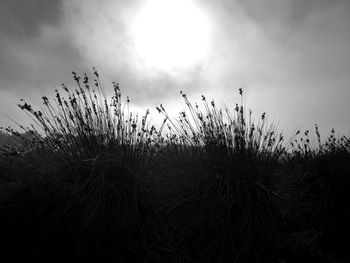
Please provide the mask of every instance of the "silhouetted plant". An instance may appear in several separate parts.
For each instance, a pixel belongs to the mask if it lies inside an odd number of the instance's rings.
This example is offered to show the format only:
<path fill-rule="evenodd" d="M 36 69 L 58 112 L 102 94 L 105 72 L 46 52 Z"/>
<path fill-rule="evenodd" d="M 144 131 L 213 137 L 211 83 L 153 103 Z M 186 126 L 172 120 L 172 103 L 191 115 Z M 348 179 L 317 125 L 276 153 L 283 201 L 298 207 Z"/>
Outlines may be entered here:
<path fill-rule="evenodd" d="M 308 131 L 298 131 L 286 142 L 274 123 L 268 124 L 266 112 L 256 121 L 243 103 L 243 89 L 238 90 L 242 100 L 232 108 L 222 109 L 202 96 L 202 106 L 192 103 L 185 94 L 181 93 L 187 107 L 177 118 L 171 118 L 162 104 L 157 109 L 165 118 L 158 129 L 148 121 L 149 111 L 140 117 L 129 110 L 129 98 L 123 101 L 118 83 L 113 83 L 113 97 L 107 99 L 97 72 L 94 68 L 92 85 L 87 73 L 82 78 L 73 71 L 76 88 L 72 89 L 63 84 L 62 91 L 56 90 L 54 99 L 43 97 L 44 108 L 38 111 L 24 101 L 18 105 L 34 122 L 28 128 L 20 126 L 22 133 L 10 128 L 3 129 L 17 142 L 15 146 L 2 146 L 0 153 L 0 218 L 1 240 L 7 243 L 5 252 L 15 259 L 64 262 L 90 261 L 127 262 L 258 262 L 291 261 L 330 262 L 331 257 L 346 259 L 347 243 L 350 236 L 348 207 L 349 203 L 350 139 L 344 136 L 336 137 L 334 129 L 324 142 L 318 129 L 315 125 L 316 143 Z"/>
<path fill-rule="evenodd" d="M 104 95 L 98 73 L 94 70 L 94 84 L 96 91 L 89 85 L 89 77 L 85 74 L 83 80 L 73 71 L 73 75 L 78 87 L 74 90 L 62 85 L 66 98 L 57 89 L 54 102 L 43 96 L 44 109 L 37 111 L 24 101 L 18 106 L 31 117 L 34 123 L 30 128 L 20 127 L 27 132 L 32 131 L 33 137 L 29 140 L 9 127 L 7 131 L 23 139 L 28 153 L 21 153 L 18 158 L 23 160 L 23 169 L 27 168 L 28 172 L 18 177 L 19 183 L 27 181 L 29 174 L 33 183 L 43 177 L 62 204 L 48 218 L 40 218 L 47 227 L 37 233 L 45 240 L 54 240 L 56 236 L 61 236 L 63 244 L 67 240 L 74 241 L 77 248 L 88 255 L 95 251 L 114 253 L 111 257 L 129 250 L 129 255 L 133 254 L 132 250 L 145 241 L 145 233 L 151 229 L 147 224 L 152 218 L 153 205 L 144 180 L 149 162 L 157 147 L 158 133 L 154 126 L 149 127 L 147 118 L 149 111 L 140 119 L 138 115 L 129 111 L 129 98 L 123 104 L 118 83 L 113 83 L 114 95 L 109 102 Z M 10 209 L 15 209 L 15 213 L 36 213 L 37 206 L 28 211 L 21 206 L 17 208 L 11 204 L 1 207 L 4 213 Z M 23 196 L 23 191 L 33 191 L 33 189 L 19 189 L 11 194 Z M 23 207 L 27 203 L 21 199 Z"/>
<path fill-rule="evenodd" d="M 183 179 L 176 176 L 167 180 L 175 180 L 178 185 L 188 184 L 179 189 L 182 200 L 179 198 L 177 210 L 191 211 L 189 216 L 182 215 L 182 221 L 177 222 L 177 231 L 181 231 L 181 243 L 194 252 L 219 261 L 235 260 L 233 262 L 256 261 L 266 260 L 272 256 L 274 229 L 274 207 L 271 199 L 273 195 L 268 180 L 270 169 L 262 170 L 261 168 L 279 160 L 286 150 L 283 144 L 283 135 L 277 133 L 275 124 L 268 126 L 265 113 L 261 117 L 260 123 L 256 125 L 252 120 L 252 112 L 247 119 L 244 105 L 236 105 L 233 111 L 217 109 L 214 100 L 209 104 L 203 95 L 204 112 L 197 104 L 192 104 L 184 93 L 181 93 L 189 112 L 182 111 L 178 119 L 172 120 L 162 105 L 156 109 L 170 122 L 167 144 L 163 153 L 168 156 L 169 173 L 176 167 L 181 170 Z M 190 181 L 185 177 L 196 178 Z"/>

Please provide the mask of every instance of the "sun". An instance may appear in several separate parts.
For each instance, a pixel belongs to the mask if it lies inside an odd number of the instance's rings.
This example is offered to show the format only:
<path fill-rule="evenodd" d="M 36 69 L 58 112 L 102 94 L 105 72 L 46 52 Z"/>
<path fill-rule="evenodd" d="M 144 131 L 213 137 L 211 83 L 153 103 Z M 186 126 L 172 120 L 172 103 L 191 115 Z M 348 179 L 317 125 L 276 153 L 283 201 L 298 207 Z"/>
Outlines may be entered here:
<path fill-rule="evenodd" d="M 207 55 L 209 47 L 210 28 L 208 18 L 195 3 L 189 0 L 151 0 L 141 8 L 132 26 L 133 43 L 138 59 L 147 65 L 161 70 L 182 69 L 188 68 L 196 64 Z"/>

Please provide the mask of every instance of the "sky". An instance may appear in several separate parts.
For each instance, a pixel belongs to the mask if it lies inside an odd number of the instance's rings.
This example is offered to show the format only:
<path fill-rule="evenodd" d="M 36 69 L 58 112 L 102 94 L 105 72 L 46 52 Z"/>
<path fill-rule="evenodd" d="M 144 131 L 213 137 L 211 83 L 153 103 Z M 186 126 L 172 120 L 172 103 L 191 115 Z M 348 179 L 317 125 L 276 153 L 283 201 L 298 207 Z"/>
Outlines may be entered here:
<path fill-rule="evenodd" d="M 280 130 L 290 135 L 295 129 L 313 129 L 315 122 L 319 125 L 322 133 L 326 136 L 332 127 L 340 134 L 350 135 L 350 42 L 350 1 L 346 0 L 188 0 L 196 9 L 192 19 L 206 24 L 206 37 L 194 45 L 188 53 L 176 53 L 171 58 L 187 59 L 196 50 L 205 50 L 186 64 L 160 66 L 149 63 L 144 55 L 141 59 L 135 44 L 135 26 L 145 7 L 154 0 L 25 0 L 0 0 L 0 126 L 14 125 L 11 119 L 25 123 L 25 116 L 16 106 L 22 97 L 40 108 L 42 96 L 49 95 L 63 83 L 75 88 L 70 71 L 92 73 L 92 67 L 97 67 L 106 90 L 112 90 L 112 81 L 118 82 L 124 95 L 130 97 L 134 107 L 142 113 L 147 107 L 156 115 L 155 107 L 162 103 L 174 117 L 185 107 L 179 92 L 184 91 L 192 101 L 201 102 L 201 94 L 214 99 L 217 104 L 233 108 L 239 100 L 238 88 L 243 88 L 246 106 L 252 109 L 257 118 L 266 111 L 270 121 L 277 122 Z M 178 19 L 175 24 L 191 24 L 180 7 L 172 17 Z M 181 43 L 192 45 L 190 35 L 186 35 Z M 164 34 L 171 36 L 171 23 Z M 166 58 L 173 51 L 168 49 L 162 55 Z M 156 21 L 148 27 L 161 25 L 162 21 Z M 162 47 L 159 43 L 149 42 L 156 47 Z"/>

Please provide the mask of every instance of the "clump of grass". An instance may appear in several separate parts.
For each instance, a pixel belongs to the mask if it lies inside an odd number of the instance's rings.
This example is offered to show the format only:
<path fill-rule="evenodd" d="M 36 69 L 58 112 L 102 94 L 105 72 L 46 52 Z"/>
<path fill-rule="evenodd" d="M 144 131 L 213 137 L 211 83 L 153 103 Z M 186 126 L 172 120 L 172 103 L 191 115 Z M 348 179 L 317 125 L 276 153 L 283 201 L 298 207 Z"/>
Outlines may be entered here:
<path fill-rule="evenodd" d="M 317 258 L 328 262 L 325 257 L 334 257 L 347 258 L 347 252 L 349 248 L 347 240 L 350 236 L 350 230 L 347 223 L 350 219 L 347 207 L 350 202 L 349 190 L 350 184 L 348 175 L 350 170 L 349 162 L 350 158 L 349 138 L 345 136 L 336 137 L 334 128 L 323 142 L 319 130 L 318 125 L 315 125 L 315 142 L 312 141 L 312 137 L 309 130 L 302 132 L 298 130 L 295 135 L 294 139 L 290 143 L 292 147 L 288 160 L 284 166 L 284 170 L 280 172 L 280 177 L 276 183 L 278 191 L 282 198 L 279 205 L 284 223 L 284 227 L 285 234 L 290 236 L 289 247 L 304 243 L 314 243 L 312 249 L 305 247 L 302 249 Z M 317 239 L 312 238 L 308 239 L 308 233 L 316 233 Z M 294 236 L 303 237 L 303 240 L 294 240 Z"/>
<path fill-rule="evenodd" d="M 120 148 L 130 151 L 138 147 L 135 151 L 141 154 L 145 148 L 145 144 L 154 142 L 152 134 L 156 132 L 154 126 L 149 129 L 147 121 L 149 111 L 147 110 L 140 123 L 139 116 L 129 111 L 129 98 L 127 98 L 126 103 L 122 104 L 121 92 L 118 84 L 113 81 L 114 95 L 110 101 L 107 101 L 99 77 L 98 73 L 95 69 L 94 74 L 94 85 L 95 89 L 90 86 L 89 77 L 85 74 L 83 80 L 73 71 L 73 75 L 78 87 L 73 91 L 63 84 L 61 84 L 67 98 L 61 95 L 60 91 L 56 90 L 56 97 L 52 103 L 47 97 L 42 97 L 45 108 L 41 111 L 34 111 L 32 107 L 24 101 L 19 107 L 26 112 L 37 125 L 32 125 L 32 130 L 38 134 L 42 134 L 45 138 L 45 147 L 50 147 L 54 150 L 63 153 L 69 158 L 82 158 L 94 156 L 99 153 L 109 151 L 116 151 Z"/>
<path fill-rule="evenodd" d="M 179 212 L 181 220 L 175 223 L 177 231 L 181 231 L 181 243 L 200 258 L 203 257 L 224 262 L 230 260 L 237 262 L 259 262 L 272 257 L 274 226 L 274 207 L 271 200 L 274 196 L 268 181 L 271 165 L 279 159 L 286 150 L 283 144 L 283 134 L 277 134 L 276 124 L 268 125 L 265 113 L 261 117 L 260 122 L 256 125 L 252 119 L 252 111 L 247 117 L 244 104 L 236 105 L 232 113 L 228 108 L 224 111 L 217 108 L 214 101 L 209 102 L 202 96 L 204 111 L 197 104 L 193 105 L 184 93 L 181 93 L 187 106 L 188 112 L 181 112 L 178 119 L 172 120 L 162 105 L 156 109 L 169 121 L 166 145 L 164 152 L 167 157 L 168 172 L 174 176 L 167 176 L 169 182 L 173 180 L 175 185 L 181 185 L 178 196 L 170 209 Z M 171 172 L 174 168 L 177 173 Z"/>
<path fill-rule="evenodd" d="M 49 199 L 58 202 L 46 218 L 40 218 L 44 227 L 37 234 L 42 246 L 58 237 L 62 245 L 67 242 L 74 245 L 80 254 L 89 257 L 98 250 L 98 257 L 132 256 L 132 249 L 136 249 L 147 239 L 145 233 L 151 232 L 149 221 L 152 221 L 153 206 L 150 193 L 145 181 L 147 168 L 157 147 L 159 133 L 154 126 L 150 127 L 147 119 L 149 111 L 141 117 L 129 111 L 129 97 L 123 104 L 119 85 L 113 82 L 114 96 L 108 102 L 101 85 L 98 72 L 94 68 L 94 88 L 90 84 L 89 77 L 85 74 L 82 80 L 74 71 L 73 76 L 78 88 L 73 90 L 62 84 L 64 95 L 57 89 L 54 100 L 43 97 L 44 109 L 36 110 L 24 101 L 18 106 L 27 113 L 34 123 L 30 128 L 20 127 L 33 135 L 30 140 L 24 139 L 25 149 L 30 152 L 20 154 L 18 158 L 22 159 L 28 171 L 17 178 L 19 186 L 30 177 L 33 182 L 44 182 L 54 197 Z M 38 198 L 30 211 L 14 206 L 15 202 L 0 207 L 4 212 L 15 209 L 9 215 L 16 213 L 28 215 L 41 209 L 43 195 L 32 194 Z M 26 196 L 24 192 L 35 192 L 34 188 L 28 189 L 18 187 L 17 192 L 13 191 L 12 196 Z M 22 137 L 19 133 L 10 128 L 6 130 L 15 136 Z M 18 203 L 26 205 L 26 201 L 22 200 Z"/>
<path fill-rule="evenodd" d="M 317 141 L 315 144 L 310 138 L 310 131 L 306 130 L 302 133 L 299 129 L 295 134 L 290 144 L 292 148 L 292 152 L 291 156 L 294 158 L 306 158 L 332 154 L 330 155 L 341 154 L 346 154 L 350 152 L 350 139 L 346 136 L 336 137 L 334 128 L 332 128 L 330 133 L 328 137 L 325 141 L 322 141 L 318 125 L 315 123 L 315 133 Z M 298 139 L 297 136 L 301 136 Z"/>
<path fill-rule="evenodd" d="M 233 155 L 237 153 L 241 155 L 253 155 L 262 157 L 265 152 L 268 156 L 284 154 L 283 139 L 282 133 L 278 134 L 276 124 L 267 125 L 266 113 L 262 113 L 261 120 L 257 125 L 252 119 L 252 112 L 250 109 L 248 117 L 243 102 L 243 92 L 240 88 L 241 101 L 241 105 L 236 104 L 233 112 L 226 108 L 224 111 L 217 108 L 214 101 L 208 103 L 205 96 L 201 95 L 204 107 L 204 113 L 200 108 L 197 103 L 194 105 L 190 102 L 185 94 L 181 92 L 189 112 L 182 111 L 176 123 L 172 122 L 171 129 L 175 132 L 171 135 L 179 140 L 180 143 L 184 143 L 188 145 L 209 148 L 212 146 L 216 147 L 221 147 L 225 149 L 228 155 Z M 162 105 L 158 110 L 164 114 L 169 121 L 170 118 Z"/>

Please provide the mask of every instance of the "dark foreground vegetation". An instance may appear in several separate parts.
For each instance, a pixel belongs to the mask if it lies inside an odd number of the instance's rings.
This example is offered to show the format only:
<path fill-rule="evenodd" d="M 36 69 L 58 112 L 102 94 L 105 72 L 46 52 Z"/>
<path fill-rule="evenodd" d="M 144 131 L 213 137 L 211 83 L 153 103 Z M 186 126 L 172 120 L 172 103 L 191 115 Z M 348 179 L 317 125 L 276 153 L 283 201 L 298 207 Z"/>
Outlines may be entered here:
<path fill-rule="evenodd" d="M 53 100 L 43 97 L 44 107 L 40 112 L 24 101 L 18 106 L 32 118 L 33 125 L 18 132 L 9 128 L 3 129 L 10 142 L 0 148 L 0 226 L 1 258 L 9 258 L 13 262 L 288 262 L 349 262 L 350 236 L 350 138 L 336 137 L 333 130 L 327 139 L 322 140 L 316 125 L 315 132 L 298 131 L 292 139 L 285 140 L 274 124 L 269 125 L 264 112 L 256 123 L 241 101 L 232 108 L 222 110 L 203 96 L 201 106 L 191 103 L 185 94 L 181 93 L 187 106 L 177 119 L 171 119 L 163 106 L 156 108 L 164 117 L 164 123 L 156 128 L 148 122 L 148 111 L 140 117 L 129 111 L 129 98 L 123 103 L 118 85 L 114 83 L 114 96 L 108 101 L 103 94 L 98 73 L 94 71 L 94 84 L 90 86 L 88 75 L 81 77 L 73 73 L 78 88 L 71 90 L 64 85 Z M 314 135 L 316 142 L 310 142 Z"/>

